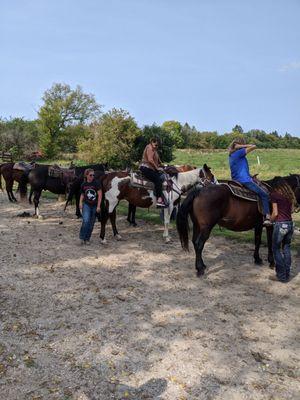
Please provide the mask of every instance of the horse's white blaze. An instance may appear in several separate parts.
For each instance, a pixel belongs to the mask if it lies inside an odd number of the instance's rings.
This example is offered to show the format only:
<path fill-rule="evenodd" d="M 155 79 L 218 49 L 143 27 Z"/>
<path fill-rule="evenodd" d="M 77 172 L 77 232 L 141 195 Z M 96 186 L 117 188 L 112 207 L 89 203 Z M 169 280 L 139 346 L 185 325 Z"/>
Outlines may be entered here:
<path fill-rule="evenodd" d="M 112 179 L 111 184 L 111 188 L 105 193 L 105 197 L 106 199 L 109 203 L 109 213 L 113 212 L 119 201 L 118 196 L 120 193 L 119 187 L 118 186 L 121 181 L 126 180 L 130 177 L 128 176 L 129 177 L 121 178 L 116 177 Z"/>

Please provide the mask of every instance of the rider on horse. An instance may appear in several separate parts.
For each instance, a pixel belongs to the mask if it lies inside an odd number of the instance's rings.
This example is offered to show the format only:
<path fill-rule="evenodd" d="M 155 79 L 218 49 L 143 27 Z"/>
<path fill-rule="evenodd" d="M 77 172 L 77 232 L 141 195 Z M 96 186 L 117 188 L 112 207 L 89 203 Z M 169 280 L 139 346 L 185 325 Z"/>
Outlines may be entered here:
<path fill-rule="evenodd" d="M 231 176 L 232 180 L 237 181 L 250 190 L 254 192 L 258 195 L 262 202 L 264 218 L 264 226 L 271 226 L 270 216 L 269 195 L 259 186 L 254 182 L 250 174 L 249 169 L 248 161 L 246 157 L 248 153 L 256 149 L 256 145 L 250 144 L 246 144 L 244 137 L 239 137 L 234 140 L 231 144 L 229 148 L 229 163 L 231 171 Z"/>
<path fill-rule="evenodd" d="M 152 138 L 149 144 L 145 147 L 142 158 L 142 161 L 140 165 L 140 170 L 145 177 L 154 183 L 155 188 L 155 192 L 157 199 L 157 207 L 165 207 L 166 205 L 163 198 L 162 189 L 162 179 L 161 172 L 163 171 L 162 164 L 157 151 L 158 147 L 158 138 Z"/>

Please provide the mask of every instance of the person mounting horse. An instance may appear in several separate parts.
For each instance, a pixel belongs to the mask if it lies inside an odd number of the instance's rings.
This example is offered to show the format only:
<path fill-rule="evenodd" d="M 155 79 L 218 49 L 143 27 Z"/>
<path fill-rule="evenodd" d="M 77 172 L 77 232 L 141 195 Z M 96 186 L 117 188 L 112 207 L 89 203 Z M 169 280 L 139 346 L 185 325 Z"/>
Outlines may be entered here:
<path fill-rule="evenodd" d="M 149 144 L 145 147 L 142 158 L 142 161 L 140 165 L 140 170 L 145 177 L 149 180 L 154 183 L 155 189 L 155 194 L 157 199 L 156 206 L 159 207 L 165 207 L 167 206 L 163 197 L 162 186 L 163 178 L 162 174 L 163 170 L 163 166 L 161 162 L 160 158 L 158 154 L 158 138 L 152 138 Z"/>
<path fill-rule="evenodd" d="M 240 183 L 251 191 L 256 193 L 259 197 L 262 203 L 264 218 L 263 226 L 272 226 L 272 223 L 270 219 L 270 204 L 269 206 L 270 199 L 268 193 L 266 192 L 256 183 L 254 181 L 250 174 L 248 161 L 246 157 L 248 153 L 252 152 L 256 149 L 256 145 L 252 144 L 246 144 L 245 137 L 239 137 L 234 140 L 231 144 L 229 148 L 229 162 L 231 173 L 231 179 Z"/>

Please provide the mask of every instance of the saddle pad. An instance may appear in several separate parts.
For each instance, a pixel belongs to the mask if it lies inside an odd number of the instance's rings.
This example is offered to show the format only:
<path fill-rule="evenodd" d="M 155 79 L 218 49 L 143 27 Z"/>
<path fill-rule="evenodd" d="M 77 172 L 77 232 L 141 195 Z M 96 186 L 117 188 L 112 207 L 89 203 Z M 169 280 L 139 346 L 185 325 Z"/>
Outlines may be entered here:
<path fill-rule="evenodd" d="M 33 169 L 34 167 L 34 165 L 28 163 L 22 162 L 18 162 L 13 165 L 13 169 L 23 171 L 29 171 Z"/>
<path fill-rule="evenodd" d="M 222 185 L 224 185 L 228 187 L 234 196 L 241 198 L 246 200 L 253 201 L 257 202 L 259 199 L 258 195 L 245 187 L 239 185 L 241 184 L 230 181 L 226 181 L 228 182 L 218 182 Z"/>
<path fill-rule="evenodd" d="M 58 166 L 54 165 L 53 166 L 49 166 L 48 169 L 48 175 L 51 177 L 57 178 L 61 178 L 63 174 L 63 169 Z"/>
<path fill-rule="evenodd" d="M 71 169 L 67 168 L 63 168 L 53 165 L 55 166 L 49 166 L 48 169 L 48 175 L 51 177 L 55 178 L 59 178 L 63 181 L 62 182 L 66 184 L 67 183 L 75 178 L 75 168 Z"/>
<path fill-rule="evenodd" d="M 134 187 L 143 188 L 147 190 L 154 190 L 154 183 L 148 180 L 139 172 L 132 172 L 130 175 L 130 185 Z"/>

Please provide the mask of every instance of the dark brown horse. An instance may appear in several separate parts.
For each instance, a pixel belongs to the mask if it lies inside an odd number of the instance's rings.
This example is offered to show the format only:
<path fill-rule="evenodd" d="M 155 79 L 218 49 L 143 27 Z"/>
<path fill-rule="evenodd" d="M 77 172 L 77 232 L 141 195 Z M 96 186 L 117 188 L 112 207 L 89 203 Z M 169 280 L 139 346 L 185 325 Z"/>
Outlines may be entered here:
<path fill-rule="evenodd" d="M 13 192 L 13 187 L 14 181 L 20 183 L 24 170 L 14 168 L 15 163 L 11 162 L 7 163 L 4 163 L 0 165 L 0 188 L 2 191 L 1 176 L 2 175 L 5 181 L 7 194 L 8 196 L 9 201 L 13 202 L 17 202 L 17 200 Z"/>
<path fill-rule="evenodd" d="M 66 168 L 62 169 L 62 175 L 58 177 L 49 175 L 49 168 L 54 166 L 41 164 L 35 168 L 28 173 L 24 173 L 21 178 L 20 183 L 20 190 L 21 196 L 25 196 L 27 191 L 27 184 L 29 183 L 31 186 L 29 201 L 31 204 L 31 198 L 33 193 L 33 200 L 35 208 L 35 215 L 39 217 L 39 202 L 41 194 L 43 190 L 47 190 L 55 194 L 62 195 L 66 194 L 69 185 L 78 175 L 82 175 L 85 169 L 90 168 L 97 170 L 104 171 L 106 165 L 101 164 L 89 165 L 81 167 L 73 167 L 68 169 Z"/>
<path fill-rule="evenodd" d="M 205 243 L 208 239 L 213 228 L 217 224 L 228 229 L 235 231 L 246 231 L 254 228 L 255 232 L 255 244 L 254 259 L 256 264 L 261 264 L 262 261 L 259 255 L 259 250 L 263 225 L 263 220 L 262 216 L 258 210 L 257 203 L 235 197 L 227 186 L 222 185 L 213 185 L 192 191 L 183 202 L 177 214 L 177 228 L 183 249 L 188 250 L 189 246 L 188 227 L 188 216 L 190 215 L 193 225 L 193 235 L 192 239 L 196 256 L 196 268 L 198 277 L 203 275 L 206 268 L 202 258 L 202 253 Z M 300 175 L 293 174 L 284 178 L 295 194 L 298 204 L 300 204 Z M 268 248 L 268 259 L 271 268 L 274 264 L 272 250 L 272 227 L 267 228 Z M 265 182 L 272 187 L 273 179 Z"/>

